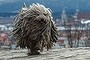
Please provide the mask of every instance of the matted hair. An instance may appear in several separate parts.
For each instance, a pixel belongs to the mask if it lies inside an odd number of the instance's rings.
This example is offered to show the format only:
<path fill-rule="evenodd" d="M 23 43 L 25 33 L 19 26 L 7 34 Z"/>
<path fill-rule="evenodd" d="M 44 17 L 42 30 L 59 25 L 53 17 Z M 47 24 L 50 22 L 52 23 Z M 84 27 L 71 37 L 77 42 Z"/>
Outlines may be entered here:
<path fill-rule="evenodd" d="M 45 6 L 42 5 L 37 3 L 37 4 L 32 3 L 34 4 L 30 5 L 30 8 L 26 9 L 28 10 L 23 13 L 22 12 L 16 16 L 14 23 L 14 25 L 13 34 L 17 41 L 17 46 L 20 46 L 22 48 L 27 48 L 31 50 L 31 52 L 37 50 L 43 51 L 43 48 L 46 47 L 48 51 L 49 48 L 50 50 L 53 44 L 53 42 L 56 42 L 57 38 L 57 33 L 55 25 L 54 27 L 53 18 L 51 12 L 51 10 L 50 9 L 45 7 Z"/>

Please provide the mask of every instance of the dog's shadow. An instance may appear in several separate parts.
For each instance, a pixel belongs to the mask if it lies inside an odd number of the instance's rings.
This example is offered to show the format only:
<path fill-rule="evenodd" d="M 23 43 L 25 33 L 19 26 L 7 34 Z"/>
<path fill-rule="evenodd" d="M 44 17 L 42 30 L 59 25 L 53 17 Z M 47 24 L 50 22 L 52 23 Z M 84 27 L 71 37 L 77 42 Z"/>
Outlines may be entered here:
<path fill-rule="evenodd" d="M 28 56 L 28 55 L 15 57 L 9 58 L 12 59 L 25 59 L 32 58 L 43 57 L 47 56 L 48 53 L 44 53 L 46 54 L 34 55 L 32 55 Z"/>

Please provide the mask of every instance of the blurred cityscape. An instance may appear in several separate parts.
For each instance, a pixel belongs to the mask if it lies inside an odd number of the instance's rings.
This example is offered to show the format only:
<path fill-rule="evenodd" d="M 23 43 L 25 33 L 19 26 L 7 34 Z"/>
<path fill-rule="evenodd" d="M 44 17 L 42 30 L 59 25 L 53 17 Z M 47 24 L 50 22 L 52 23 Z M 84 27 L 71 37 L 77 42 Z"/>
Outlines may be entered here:
<path fill-rule="evenodd" d="M 74 15 L 70 16 L 69 17 L 65 10 L 63 10 L 61 15 L 61 19 L 56 19 L 56 21 L 55 21 L 59 35 L 58 39 L 60 39 L 56 42 L 60 45 L 56 47 L 60 48 L 61 46 L 61 48 L 64 47 L 69 48 L 67 47 L 71 48 L 76 47 L 74 48 L 79 47 L 90 47 L 90 13 L 84 12 L 80 12 L 79 9 L 76 9 L 76 13 Z"/>
<path fill-rule="evenodd" d="M 56 44 L 52 47 L 55 48 L 66 48 L 81 47 L 90 47 L 90 23 L 89 25 L 90 21 L 90 13 L 88 12 L 80 12 L 78 8 L 77 8 L 75 13 L 72 15 L 68 14 L 66 10 L 64 9 L 62 10 L 62 14 L 61 12 L 60 18 L 58 18 L 54 19 L 55 24 L 57 28 L 59 36 L 58 37 L 57 43 L 54 43 Z M 15 15 L 13 13 L 13 16 L 7 17 L 2 18 L 4 17 L 0 17 L 0 48 L 6 48 L 15 49 L 16 47 L 16 43 L 11 31 L 12 31 L 13 27 L 13 23 Z M 22 7 L 21 10 L 22 11 L 24 9 L 26 9 L 26 7 Z"/>

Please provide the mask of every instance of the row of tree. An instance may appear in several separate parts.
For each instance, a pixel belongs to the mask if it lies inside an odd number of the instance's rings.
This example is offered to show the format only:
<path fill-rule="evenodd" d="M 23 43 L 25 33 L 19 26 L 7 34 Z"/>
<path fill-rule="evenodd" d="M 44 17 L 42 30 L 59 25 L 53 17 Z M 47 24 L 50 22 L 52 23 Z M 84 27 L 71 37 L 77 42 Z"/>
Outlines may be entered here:
<path fill-rule="evenodd" d="M 68 42 L 70 48 L 75 47 L 83 46 L 82 47 L 84 46 L 85 47 L 90 47 L 90 33 L 89 24 L 65 24 L 71 22 L 69 21 L 65 23 L 64 21 L 65 32 L 66 36 L 65 37 L 67 38 Z"/>

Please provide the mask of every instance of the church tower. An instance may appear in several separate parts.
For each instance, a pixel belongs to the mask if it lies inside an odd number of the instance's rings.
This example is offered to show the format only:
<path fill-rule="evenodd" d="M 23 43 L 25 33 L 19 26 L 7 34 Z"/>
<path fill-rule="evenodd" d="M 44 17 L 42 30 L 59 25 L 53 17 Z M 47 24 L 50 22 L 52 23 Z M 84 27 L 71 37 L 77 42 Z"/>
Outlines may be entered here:
<path fill-rule="evenodd" d="M 67 17 L 65 9 L 63 9 L 61 16 L 61 21 L 62 23 L 67 22 Z"/>
<path fill-rule="evenodd" d="M 77 1 L 77 7 L 76 12 L 74 16 L 75 21 L 79 20 L 78 19 L 79 8 L 78 4 L 78 0 Z"/>

